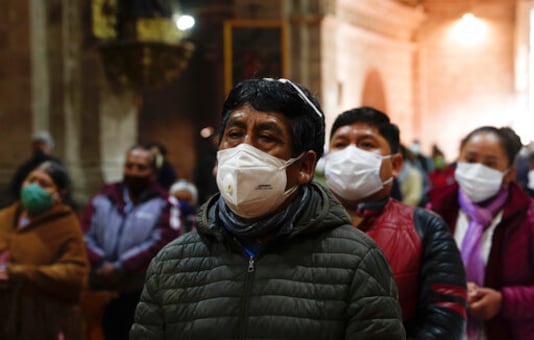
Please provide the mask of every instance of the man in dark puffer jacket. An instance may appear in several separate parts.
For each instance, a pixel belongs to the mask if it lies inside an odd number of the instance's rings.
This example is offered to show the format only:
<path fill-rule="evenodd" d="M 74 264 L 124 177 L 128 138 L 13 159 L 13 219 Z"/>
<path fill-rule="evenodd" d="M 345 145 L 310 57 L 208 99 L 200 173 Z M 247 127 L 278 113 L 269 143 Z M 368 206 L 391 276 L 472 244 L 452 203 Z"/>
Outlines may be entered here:
<path fill-rule="evenodd" d="M 325 160 L 326 183 L 352 216 L 353 225 L 373 238 L 384 252 L 391 266 L 396 280 L 406 333 L 409 339 L 441 339 L 446 340 L 461 339 L 466 318 L 466 281 L 463 263 L 457 246 L 445 222 L 439 216 L 426 210 L 410 206 L 389 197 L 392 179 L 399 173 L 403 160 L 399 150 L 399 130 L 384 113 L 370 107 L 361 107 L 341 113 L 333 123 L 330 142 L 330 151 Z"/>
<path fill-rule="evenodd" d="M 287 80 L 255 79 L 242 81 L 231 91 L 224 105 L 220 147 L 218 154 L 217 182 L 221 194 L 214 195 L 200 210 L 197 229 L 168 244 L 151 263 L 130 336 L 135 339 L 405 339 L 393 276 L 384 255 L 370 238 L 351 226 L 349 217 L 341 205 L 325 189 L 311 183 L 316 161 L 322 155 L 324 140 L 324 118 L 317 101 L 306 89 Z"/>

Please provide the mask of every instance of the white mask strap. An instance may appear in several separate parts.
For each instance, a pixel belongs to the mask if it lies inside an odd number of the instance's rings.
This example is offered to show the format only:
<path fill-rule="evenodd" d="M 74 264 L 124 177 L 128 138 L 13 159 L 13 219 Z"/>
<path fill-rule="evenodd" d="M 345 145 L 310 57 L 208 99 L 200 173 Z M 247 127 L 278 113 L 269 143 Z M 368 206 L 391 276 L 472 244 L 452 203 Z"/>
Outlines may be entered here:
<path fill-rule="evenodd" d="M 384 185 L 388 184 L 394 181 L 392 180 L 395 178 L 391 177 L 390 178 L 386 180 L 383 182 L 381 183 Z"/>
<path fill-rule="evenodd" d="M 286 168 L 288 167 L 301 158 L 302 158 L 305 152 L 302 152 L 300 155 L 294 158 L 291 158 L 287 160 L 285 164 L 282 168 Z"/>

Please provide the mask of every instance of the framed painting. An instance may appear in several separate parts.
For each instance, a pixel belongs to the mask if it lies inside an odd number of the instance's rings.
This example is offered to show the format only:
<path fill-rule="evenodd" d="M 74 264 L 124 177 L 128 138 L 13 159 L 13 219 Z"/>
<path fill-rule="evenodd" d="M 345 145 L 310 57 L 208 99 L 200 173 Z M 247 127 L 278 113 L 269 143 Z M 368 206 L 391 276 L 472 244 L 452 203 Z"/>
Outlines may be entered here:
<path fill-rule="evenodd" d="M 224 24 L 224 60 L 225 82 L 225 93 L 228 93 L 235 84 L 244 79 L 267 77 L 275 78 L 286 77 L 287 73 L 286 40 L 286 30 L 284 22 L 277 20 L 227 20 Z"/>

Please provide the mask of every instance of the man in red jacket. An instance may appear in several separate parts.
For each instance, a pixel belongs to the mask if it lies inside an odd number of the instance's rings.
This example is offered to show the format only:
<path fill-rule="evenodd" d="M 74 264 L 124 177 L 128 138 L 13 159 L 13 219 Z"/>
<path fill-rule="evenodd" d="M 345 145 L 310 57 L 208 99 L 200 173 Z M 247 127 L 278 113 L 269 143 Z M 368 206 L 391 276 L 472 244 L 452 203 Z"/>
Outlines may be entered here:
<path fill-rule="evenodd" d="M 466 315 L 466 285 L 464 268 L 459 251 L 444 221 L 436 215 L 426 210 L 406 205 L 390 197 L 393 179 L 398 175 L 403 161 L 399 149 L 399 130 L 384 113 L 369 107 L 362 107 L 341 113 L 336 119 L 330 133 L 330 151 L 326 158 L 325 173 L 327 186 L 341 202 L 352 217 L 353 225 L 366 233 L 375 240 L 384 252 L 392 268 L 398 289 L 407 338 L 430 339 L 461 339 Z"/>

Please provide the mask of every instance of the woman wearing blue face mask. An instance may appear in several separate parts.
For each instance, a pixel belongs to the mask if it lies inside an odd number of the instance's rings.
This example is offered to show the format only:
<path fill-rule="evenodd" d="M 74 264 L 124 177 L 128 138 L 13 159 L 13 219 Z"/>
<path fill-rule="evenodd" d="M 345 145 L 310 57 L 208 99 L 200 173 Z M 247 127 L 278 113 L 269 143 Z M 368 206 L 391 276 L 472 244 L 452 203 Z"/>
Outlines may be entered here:
<path fill-rule="evenodd" d="M 70 207 L 61 202 L 67 193 L 69 181 L 65 169 L 56 163 L 46 162 L 30 173 L 22 185 L 20 201 L 0 211 L 0 339 L 39 339 L 80 338 L 81 324 L 80 319 L 76 320 L 76 313 L 82 289 L 85 283 L 89 268 L 82 235 L 77 216 Z"/>
<path fill-rule="evenodd" d="M 521 148 L 520 138 L 509 128 L 498 128 L 486 126 L 475 129 L 462 140 L 455 175 L 457 183 L 430 191 L 430 201 L 428 207 L 440 214 L 448 223 L 451 228 L 461 252 L 466 271 L 468 284 L 468 318 L 466 333 L 467 339 L 534 339 L 534 333 L 534 244 L 534 203 L 514 180 L 515 176 L 514 160 Z"/>

